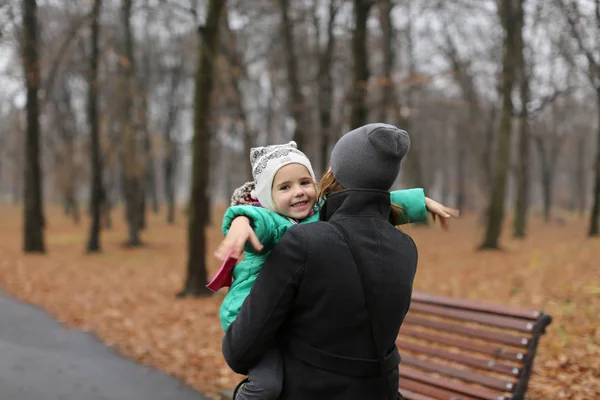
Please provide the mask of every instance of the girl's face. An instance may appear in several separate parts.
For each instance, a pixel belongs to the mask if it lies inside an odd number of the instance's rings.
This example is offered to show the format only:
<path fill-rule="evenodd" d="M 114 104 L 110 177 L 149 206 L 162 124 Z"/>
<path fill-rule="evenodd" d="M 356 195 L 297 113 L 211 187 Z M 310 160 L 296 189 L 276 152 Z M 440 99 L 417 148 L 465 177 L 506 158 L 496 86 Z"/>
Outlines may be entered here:
<path fill-rule="evenodd" d="M 275 209 L 279 214 L 299 220 L 307 218 L 310 214 L 316 202 L 317 197 L 315 184 L 307 168 L 299 164 L 289 164 L 279 169 L 274 178 L 272 188 L 272 198 L 275 205 Z"/>

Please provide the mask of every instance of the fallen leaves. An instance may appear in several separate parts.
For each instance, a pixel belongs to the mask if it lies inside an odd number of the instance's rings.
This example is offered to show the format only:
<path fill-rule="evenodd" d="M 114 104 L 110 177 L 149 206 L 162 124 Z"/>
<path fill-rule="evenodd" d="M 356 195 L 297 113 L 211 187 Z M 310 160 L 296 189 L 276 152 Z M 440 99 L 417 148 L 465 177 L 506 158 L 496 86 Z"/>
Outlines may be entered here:
<path fill-rule="evenodd" d="M 147 245 L 138 249 L 122 248 L 126 234 L 125 226 L 115 217 L 113 230 L 101 233 L 102 254 L 88 255 L 84 253 L 88 227 L 86 219 L 77 227 L 56 209 L 47 209 L 47 255 L 24 255 L 21 251 L 21 211 L 12 206 L 0 206 L 0 284 L 6 294 L 43 307 L 57 319 L 71 326 L 91 332 L 101 340 L 141 363 L 152 365 L 183 380 L 203 392 L 213 393 L 233 386 L 242 378 L 229 370 L 221 355 L 222 332 L 218 319 L 218 310 L 222 295 L 198 299 L 176 299 L 175 294 L 182 288 L 185 271 L 186 226 L 183 219 L 175 226 L 166 225 L 164 216 L 149 215 L 148 228 L 142 236 Z M 475 247 L 483 235 L 474 217 L 453 221 L 450 232 L 443 232 L 436 228 L 406 228 L 419 247 L 419 266 L 415 286 L 420 291 L 543 310 L 554 318 L 540 344 L 528 395 L 532 399 L 594 399 L 600 397 L 600 279 L 597 257 L 600 253 L 600 240 L 585 238 L 586 220 L 568 219 L 566 225 L 546 225 L 534 219 L 530 225 L 530 237 L 525 240 L 503 239 L 504 252 L 476 252 Z M 209 249 L 214 249 L 222 236 L 217 224 L 209 229 Z M 216 272 L 219 263 L 210 254 L 207 258 L 210 273 Z"/>

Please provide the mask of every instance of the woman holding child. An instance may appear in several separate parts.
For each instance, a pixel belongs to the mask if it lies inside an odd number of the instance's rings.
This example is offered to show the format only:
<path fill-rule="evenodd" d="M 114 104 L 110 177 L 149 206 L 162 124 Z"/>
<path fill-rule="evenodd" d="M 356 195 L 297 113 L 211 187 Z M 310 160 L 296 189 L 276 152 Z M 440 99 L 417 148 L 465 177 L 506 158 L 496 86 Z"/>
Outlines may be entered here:
<path fill-rule="evenodd" d="M 426 203 L 444 221 L 455 212 L 428 199 L 415 202 L 411 195 L 396 197 L 389 192 L 399 173 L 401 161 L 409 149 L 410 140 L 407 133 L 391 125 L 370 124 L 349 132 L 338 141 L 331 154 L 331 167 L 322 179 L 317 193 L 314 174 L 307 158 L 292 145 L 270 146 L 253 151 L 251 157 L 255 187 L 249 198 L 260 203 L 260 207 L 249 206 L 231 207 L 223 228 L 232 228 L 217 253 L 220 258 L 248 239 L 254 247 L 246 246 L 245 259 L 236 266 L 231 287 L 221 309 L 221 319 L 226 333 L 223 343 L 224 358 L 235 372 L 249 375 L 249 379 L 238 389 L 236 399 L 398 399 L 398 366 L 400 359 L 395 343 L 402 322 L 409 308 L 417 262 L 417 249 L 411 238 L 393 226 L 408 220 L 398 205 L 404 205 L 409 215 L 423 216 Z"/>

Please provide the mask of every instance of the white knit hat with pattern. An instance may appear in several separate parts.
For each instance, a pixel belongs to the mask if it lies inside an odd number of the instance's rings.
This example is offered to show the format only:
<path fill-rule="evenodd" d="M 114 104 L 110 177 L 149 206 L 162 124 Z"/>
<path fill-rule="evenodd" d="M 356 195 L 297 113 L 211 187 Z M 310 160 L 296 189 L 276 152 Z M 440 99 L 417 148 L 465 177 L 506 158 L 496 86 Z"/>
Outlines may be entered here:
<path fill-rule="evenodd" d="M 278 171 L 283 167 L 287 165 L 296 163 L 302 165 L 307 168 L 313 180 L 316 181 L 315 175 L 310 161 L 303 152 L 297 149 L 297 144 L 293 140 L 286 144 L 265 146 L 252 148 L 250 152 L 250 158 L 255 186 L 255 188 L 251 193 L 251 197 L 258 200 L 262 207 L 275 211 L 275 206 L 272 197 L 272 186 L 274 178 Z"/>

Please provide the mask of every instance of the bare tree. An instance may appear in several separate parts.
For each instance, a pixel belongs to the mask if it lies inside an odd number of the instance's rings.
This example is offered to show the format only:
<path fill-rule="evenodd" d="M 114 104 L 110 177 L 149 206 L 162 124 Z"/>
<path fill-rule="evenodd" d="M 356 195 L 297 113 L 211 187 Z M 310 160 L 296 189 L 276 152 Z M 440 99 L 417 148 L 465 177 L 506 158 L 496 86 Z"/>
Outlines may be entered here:
<path fill-rule="evenodd" d="M 184 71 L 183 64 L 183 55 L 180 55 L 176 60 L 174 65 L 170 69 L 169 86 L 167 100 L 168 100 L 167 115 L 163 133 L 165 148 L 165 155 L 163 164 L 164 172 L 165 195 L 167 202 L 167 222 L 172 225 L 175 221 L 175 171 L 179 153 L 176 142 L 174 138 L 174 131 L 179 113 L 180 105 L 176 100 L 179 85 L 183 78 Z"/>
<path fill-rule="evenodd" d="M 91 35 L 91 51 L 88 84 L 88 122 L 90 129 L 91 159 L 91 172 L 92 170 L 90 200 L 92 219 L 87 247 L 87 252 L 96 252 L 100 251 L 100 234 L 101 224 L 100 222 L 103 196 L 102 177 L 102 163 L 100 145 L 100 139 L 97 98 L 98 98 L 98 70 L 100 26 L 99 22 L 102 6 L 102 0 L 94 0 L 92 12 Z"/>
<path fill-rule="evenodd" d="M 137 126 L 131 122 L 135 119 L 134 84 L 135 59 L 133 48 L 133 35 L 131 27 L 131 18 L 132 0 L 122 0 L 121 7 L 121 17 L 123 29 L 123 56 L 119 62 L 121 78 L 121 83 L 123 90 L 122 124 L 123 146 L 123 170 L 124 176 L 123 183 L 126 205 L 126 218 L 128 225 L 128 233 L 127 246 L 138 246 L 142 244 L 140 237 L 140 230 L 142 229 L 143 195 L 141 178 L 142 172 L 139 164 Z"/>
<path fill-rule="evenodd" d="M 45 253 L 44 238 L 44 226 L 42 180 L 40 161 L 41 156 L 40 145 L 39 106 L 38 95 L 40 84 L 40 69 L 38 55 L 38 25 L 36 0 L 23 0 L 23 34 L 22 55 L 25 80 L 27 91 L 27 123 L 25 147 L 25 174 L 24 197 L 25 204 L 24 211 L 24 251 L 28 253 L 34 252 Z"/>
<path fill-rule="evenodd" d="M 590 217 L 590 225 L 588 233 L 589 236 L 600 236 L 600 60 L 597 55 L 597 49 L 592 45 L 587 45 L 577 23 L 583 19 L 577 1 L 570 1 L 567 5 L 567 0 L 554 0 L 554 2 L 559 8 L 565 16 L 569 26 L 571 35 L 575 41 L 579 50 L 585 57 L 587 64 L 587 71 L 586 75 L 592 87 L 596 93 L 598 125 L 597 128 L 597 144 L 594 169 L 595 171 L 592 211 Z M 600 37 L 600 1 L 596 0 L 594 13 L 595 25 L 592 29 L 597 45 L 597 38 Z"/>
<path fill-rule="evenodd" d="M 139 104 L 139 128 L 142 132 L 143 140 L 143 161 L 144 167 L 143 180 L 143 191 L 142 202 L 144 211 L 141 213 L 142 223 L 142 228 L 146 229 L 146 212 L 147 198 L 151 203 L 151 208 L 154 213 L 159 213 L 159 208 L 158 197 L 154 164 L 154 156 L 150 131 L 148 110 L 152 81 L 153 70 L 151 68 L 152 64 L 153 46 L 147 44 L 152 40 L 151 27 L 156 25 L 153 8 L 146 0 L 145 9 L 146 13 L 145 28 L 146 47 L 141 55 L 141 68 L 136 80 L 138 92 L 141 100 Z"/>
<path fill-rule="evenodd" d="M 416 101 L 418 76 L 415 49 L 413 40 L 415 35 L 414 26 L 411 18 L 409 18 L 405 31 L 406 45 L 406 55 L 408 59 L 408 85 L 401 103 L 393 92 L 394 99 L 393 101 L 396 111 L 396 122 L 401 128 L 407 130 L 410 134 L 413 130 L 415 117 L 414 112 Z M 425 140 L 422 135 L 414 134 L 411 137 L 411 148 L 409 153 L 406 158 L 406 163 L 407 181 L 410 187 L 418 187 L 426 189 L 426 185 L 427 181 L 424 169 L 424 164 L 423 149 Z M 413 10 L 413 0 L 406 1 L 407 9 L 407 14 L 412 16 Z M 420 225 L 427 225 L 427 221 L 425 221 Z"/>
<path fill-rule="evenodd" d="M 522 238 L 526 236 L 527 216 L 529 198 L 528 194 L 530 179 L 529 173 L 530 167 L 529 163 L 530 155 L 530 142 L 528 104 L 530 97 L 530 87 L 529 83 L 530 69 L 527 63 L 526 54 L 526 47 L 524 39 L 525 20 L 524 15 L 525 0 L 521 0 L 518 4 L 517 8 L 516 27 L 518 31 L 519 61 L 519 86 L 521 105 L 521 110 L 519 118 L 518 156 L 517 179 L 517 192 L 515 204 L 515 213 L 513 229 L 513 237 Z"/>
<path fill-rule="evenodd" d="M 339 1 L 335 0 L 329 0 L 329 8 L 327 28 L 327 33 L 325 46 L 319 48 L 319 63 L 318 76 L 319 96 L 318 100 L 319 114 L 319 119 L 321 132 L 320 155 L 322 172 L 324 173 L 328 167 L 329 157 L 329 148 L 333 139 L 332 124 L 333 94 L 333 81 L 332 76 L 333 54 L 335 43 L 334 23 L 340 6 Z M 314 5 L 315 11 L 315 24 L 318 28 L 319 24 L 316 14 L 316 10 L 320 2 L 315 0 Z"/>
<path fill-rule="evenodd" d="M 575 165 L 572 182 L 574 186 L 572 192 L 573 203 L 576 207 L 580 216 L 584 216 L 586 205 L 586 167 L 585 169 L 586 153 L 587 139 L 585 135 L 579 132 L 576 139 L 576 144 Z M 585 128 L 581 130 L 585 133 Z"/>
<path fill-rule="evenodd" d="M 229 66 L 228 70 L 230 80 L 229 85 L 233 88 L 232 100 L 234 104 L 234 112 L 236 116 L 236 126 L 240 126 L 243 145 L 243 155 L 249 155 L 255 136 L 256 136 L 249 125 L 248 114 L 244 102 L 243 81 L 248 79 L 248 72 L 247 65 L 244 61 L 244 56 L 238 48 L 238 41 L 235 33 L 230 28 L 228 19 L 224 18 L 223 25 L 226 34 L 222 41 L 221 48 L 222 53 L 227 59 Z M 250 169 L 246 169 L 245 180 L 252 180 L 252 174 Z"/>
<path fill-rule="evenodd" d="M 178 295 L 179 297 L 207 295 L 213 293 L 205 287 L 207 283 L 206 272 L 206 243 L 205 230 L 206 222 L 209 218 L 208 199 L 208 187 L 210 160 L 211 131 L 214 127 L 212 109 L 213 85 L 216 59 L 219 53 L 219 31 L 221 15 L 226 6 L 226 0 L 210 0 L 207 6 L 206 21 L 204 25 L 198 27 L 199 44 L 196 83 L 194 94 L 194 123 L 193 156 L 191 195 L 189 208 L 187 276 L 184 288 Z"/>
<path fill-rule="evenodd" d="M 468 123 L 460 126 L 456 131 L 456 147 L 457 193 L 456 208 L 463 210 L 466 198 L 465 190 L 466 182 L 466 156 L 468 143 L 475 143 L 480 144 L 481 140 L 478 136 L 480 132 L 479 127 L 479 122 L 481 106 L 473 78 L 469 71 L 469 63 L 459 56 L 457 47 L 447 28 L 446 43 L 444 47 L 444 51 L 451 64 L 455 80 L 461 90 L 463 99 L 468 103 Z M 485 174 L 486 168 L 478 168 L 480 181 L 486 183 L 488 178 Z M 478 159 L 486 162 L 481 152 Z M 475 146 L 484 150 L 485 145 Z"/>
<path fill-rule="evenodd" d="M 559 152 L 566 138 L 562 122 L 569 111 L 565 107 L 559 108 L 558 104 L 553 101 L 550 115 L 547 117 L 549 121 L 541 126 L 542 133 L 538 132 L 532 136 L 539 155 L 541 175 L 541 184 L 543 199 L 543 215 L 546 222 L 550 221 L 553 198 L 555 176 L 557 168 Z"/>
<path fill-rule="evenodd" d="M 67 74 L 61 74 L 60 79 L 55 80 L 58 88 L 52 91 L 49 103 L 53 103 L 49 110 L 53 115 L 53 133 L 57 136 L 51 135 L 46 135 L 46 148 L 50 149 L 54 160 L 53 182 L 61 193 L 65 216 L 72 216 L 75 223 L 78 224 L 80 219 L 79 205 L 76 196 L 77 185 L 81 174 L 76 161 L 77 156 L 76 149 L 77 126 L 76 113 L 73 107 L 71 89 L 69 88 Z"/>
<path fill-rule="evenodd" d="M 289 82 L 290 94 L 292 104 L 291 113 L 295 122 L 295 128 L 293 137 L 299 148 L 304 149 L 305 142 L 304 123 L 305 122 L 304 115 L 306 106 L 304 96 L 301 90 L 298 69 L 298 64 L 293 29 L 293 23 L 290 17 L 290 0 L 279 0 L 282 22 L 281 26 L 284 42 L 284 49 L 286 60 L 287 77 Z"/>
<path fill-rule="evenodd" d="M 511 121 L 513 110 L 512 93 L 515 82 L 516 69 L 518 65 L 519 55 L 518 36 L 520 32 L 518 28 L 517 15 L 518 7 L 514 4 L 525 0 L 502 0 L 499 6 L 499 12 L 504 34 L 502 73 L 502 112 L 498 134 L 498 146 L 494 169 L 493 182 L 487 214 L 487 225 L 484 240 L 479 249 L 499 249 L 499 242 L 504 216 L 504 206 L 507 174 L 510 152 Z"/>
<path fill-rule="evenodd" d="M 387 121 L 389 116 L 393 110 L 392 104 L 392 99 L 394 95 L 394 89 L 392 73 L 394 68 L 394 51 L 393 47 L 394 41 L 394 30 L 392 18 L 392 13 L 395 3 L 391 0 L 383 0 L 379 2 L 379 21 L 382 32 L 382 45 L 383 57 L 381 83 L 382 87 L 379 108 L 379 121 L 383 122 Z"/>
<path fill-rule="evenodd" d="M 355 24 L 352 39 L 353 68 L 352 77 L 352 87 L 350 97 L 351 102 L 350 121 L 350 129 L 354 129 L 366 124 L 367 122 L 368 111 L 366 101 L 368 90 L 369 70 L 366 45 L 368 32 L 367 23 L 368 17 L 371 9 L 374 4 L 374 0 L 354 0 L 354 18 Z"/>

